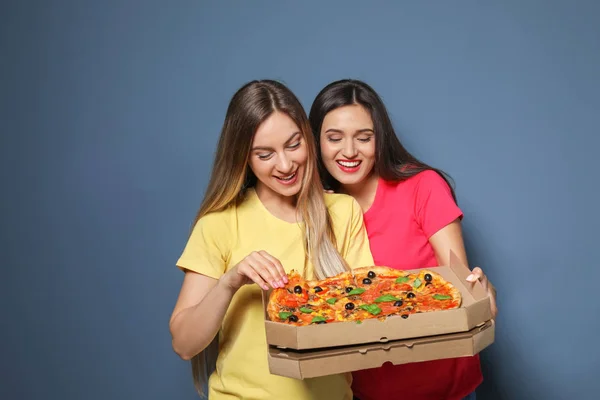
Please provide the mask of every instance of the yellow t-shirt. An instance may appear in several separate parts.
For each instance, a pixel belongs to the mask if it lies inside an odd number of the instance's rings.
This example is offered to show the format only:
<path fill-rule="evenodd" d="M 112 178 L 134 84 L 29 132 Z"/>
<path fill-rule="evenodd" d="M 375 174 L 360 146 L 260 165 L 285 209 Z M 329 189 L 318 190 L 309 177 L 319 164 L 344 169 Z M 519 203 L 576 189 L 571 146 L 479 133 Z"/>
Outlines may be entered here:
<path fill-rule="evenodd" d="M 215 371 L 209 379 L 209 396 L 210 400 L 231 399 L 282 399 L 305 400 L 322 399 L 332 400 L 352 399 L 350 374 L 341 374 L 311 379 L 299 380 L 271 374 L 268 367 L 266 338 L 260 288 L 253 284 L 243 286 L 234 295 L 223 321 L 219 334 L 219 352 Z M 305 267 L 305 257 L 300 224 L 286 222 L 272 215 L 264 206 L 253 189 L 249 189 L 245 200 L 239 205 L 220 212 L 208 214 L 198 221 L 176 266 L 217 279 L 253 251 L 264 250 L 279 260 L 287 272 L 293 269 L 303 271 Z M 360 207 L 352 197 L 339 194 L 325 194 L 326 204 L 330 213 L 339 251 L 351 268 L 374 265 Z M 307 267 L 312 269 L 312 263 L 307 262 Z"/>

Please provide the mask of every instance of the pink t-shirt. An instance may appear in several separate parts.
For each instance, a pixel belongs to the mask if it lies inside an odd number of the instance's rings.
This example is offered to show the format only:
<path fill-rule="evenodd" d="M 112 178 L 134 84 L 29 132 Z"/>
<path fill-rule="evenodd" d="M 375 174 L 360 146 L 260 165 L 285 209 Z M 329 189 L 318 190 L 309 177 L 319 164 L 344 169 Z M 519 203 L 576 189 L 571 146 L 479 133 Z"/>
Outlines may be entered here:
<path fill-rule="evenodd" d="M 372 253 L 376 264 L 398 269 L 409 269 L 438 266 L 433 248 L 429 242 L 431 236 L 458 218 L 462 218 L 463 214 L 452 198 L 449 186 L 435 171 L 427 170 L 401 182 L 392 182 L 379 179 L 376 195 L 373 204 L 364 216 Z M 387 364 L 380 368 L 353 372 L 353 389 L 357 397 L 362 400 L 406 399 L 417 400 L 459 400 L 473 391 L 483 381 L 478 356 L 464 358 L 440 360 L 406 364 L 396 366 Z"/>

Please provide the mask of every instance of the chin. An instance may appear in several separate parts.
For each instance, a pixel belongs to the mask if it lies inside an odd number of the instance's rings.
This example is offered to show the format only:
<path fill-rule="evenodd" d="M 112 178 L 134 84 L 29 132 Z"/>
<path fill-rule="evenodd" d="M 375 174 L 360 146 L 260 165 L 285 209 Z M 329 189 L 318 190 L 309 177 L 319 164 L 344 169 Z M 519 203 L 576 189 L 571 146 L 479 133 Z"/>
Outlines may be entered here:
<path fill-rule="evenodd" d="M 358 177 L 338 176 L 333 175 L 334 179 L 335 179 L 342 185 L 353 185 L 358 184 L 364 180 L 363 176 Z"/>
<path fill-rule="evenodd" d="M 297 196 L 300 192 L 300 186 L 296 187 L 298 188 L 291 188 L 287 190 L 277 190 L 276 192 L 280 195 L 286 197 L 292 197 Z"/>
<path fill-rule="evenodd" d="M 292 197 L 297 195 L 300 193 L 302 186 L 301 180 L 299 178 L 298 180 L 293 186 L 289 187 L 283 187 L 280 185 L 276 183 L 271 189 L 275 192 L 281 196 L 288 197 Z M 302 177 L 297 177 L 300 178 Z"/>

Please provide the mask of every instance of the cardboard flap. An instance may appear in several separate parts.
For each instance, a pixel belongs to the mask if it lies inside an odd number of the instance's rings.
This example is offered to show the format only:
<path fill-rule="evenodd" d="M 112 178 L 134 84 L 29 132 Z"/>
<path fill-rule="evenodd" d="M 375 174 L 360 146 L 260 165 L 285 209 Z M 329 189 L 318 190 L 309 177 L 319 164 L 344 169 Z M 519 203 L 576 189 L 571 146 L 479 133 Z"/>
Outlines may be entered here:
<path fill-rule="evenodd" d="M 458 278 L 459 277 L 464 285 L 474 297 L 477 300 L 484 299 L 487 295 L 487 293 L 480 281 L 471 282 L 467 281 L 467 277 L 471 274 L 471 270 L 466 266 L 462 262 L 454 252 L 451 249 L 449 252 L 450 258 L 449 266 Z"/>
<path fill-rule="evenodd" d="M 270 287 L 268 291 L 262 290 L 261 291 L 262 303 L 263 307 L 264 315 L 265 320 L 269 320 L 268 314 L 267 311 L 268 300 L 271 292 L 272 290 Z"/>

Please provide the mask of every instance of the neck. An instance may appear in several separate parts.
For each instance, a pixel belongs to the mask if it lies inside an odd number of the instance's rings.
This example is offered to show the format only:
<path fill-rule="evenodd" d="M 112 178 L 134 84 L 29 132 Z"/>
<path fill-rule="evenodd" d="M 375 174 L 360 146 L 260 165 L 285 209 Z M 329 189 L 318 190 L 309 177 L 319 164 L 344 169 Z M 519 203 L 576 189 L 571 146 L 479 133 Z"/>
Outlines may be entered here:
<path fill-rule="evenodd" d="M 341 192 L 349 195 L 355 198 L 365 213 L 368 210 L 374 201 L 378 183 L 379 175 L 373 172 L 368 178 L 356 184 L 348 185 L 340 185 Z"/>

